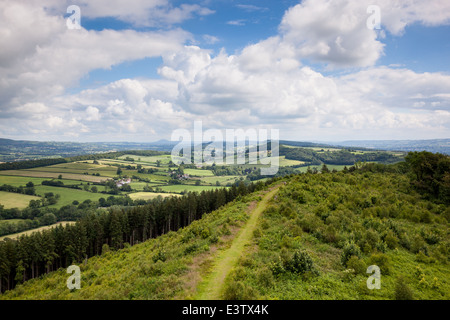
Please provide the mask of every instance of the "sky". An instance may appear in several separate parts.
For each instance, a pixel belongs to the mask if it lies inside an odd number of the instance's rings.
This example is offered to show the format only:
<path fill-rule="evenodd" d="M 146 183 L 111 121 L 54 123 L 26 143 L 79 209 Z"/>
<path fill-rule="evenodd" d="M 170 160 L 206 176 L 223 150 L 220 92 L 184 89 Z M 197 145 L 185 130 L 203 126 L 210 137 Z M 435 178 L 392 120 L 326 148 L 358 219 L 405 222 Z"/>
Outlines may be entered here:
<path fill-rule="evenodd" d="M 180 0 L 96 0 L 0 0 L 0 137 L 19 140 L 100 142 L 120 141 L 149 142 L 170 138 L 176 129 L 193 130 L 195 121 L 202 121 L 203 129 L 244 129 L 278 129 L 281 140 L 316 141 L 432 139 L 450 138 L 450 1 L 444 0 L 207 0 L 202 1 Z M 68 9 L 72 4 L 79 8 L 79 14 Z"/>

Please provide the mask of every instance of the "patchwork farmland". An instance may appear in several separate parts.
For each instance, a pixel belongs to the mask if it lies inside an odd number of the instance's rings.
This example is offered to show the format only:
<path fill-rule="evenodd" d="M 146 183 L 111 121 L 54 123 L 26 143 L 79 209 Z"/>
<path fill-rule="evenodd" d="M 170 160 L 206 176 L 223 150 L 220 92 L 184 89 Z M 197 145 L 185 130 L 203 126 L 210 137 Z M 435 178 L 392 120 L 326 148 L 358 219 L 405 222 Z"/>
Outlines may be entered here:
<path fill-rule="evenodd" d="M 253 181 L 265 181 L 267 177 L 261 175 L 260 168 L 268 166 L 259 162 L 249 163 L 247 158 L 246 164 L 212 165 L 200 165 L 188 164 L 179 166 L 173 163 L 169 153 L 150 151 L 132 151 L 116 154 L 112 153 L 105 157 L 90 157 L 33 167 L 8 167 L 12 170 L 0 170 L 0 220 L 29 221 L 21 224 L 19 229 L 30 227 L 42 226 L 64 221 L 73 221 L 88 213 L 114 206 L 139 206 L 155 199 L 160 199 L 172 196 L 178 196 L 191 192 L 200 192 L 230 187 L 241 183 L 248 184 Z M 279 166 L 279 175 L 293 174 L 310 170 L 320 172 L 322 168 L 318 159 L 329 159 L 335 161 L 348 156 L 363 157 L 376 154 L 376 151 L 354 150 L 345 151 L 337 148 L 304 148 L 293 145 L 280 145 Z M 347 165 L 327 163 L 328 170 L 342 171 Z M 10 226 L 0 229 L 0 236 L 14 229 Z"/>

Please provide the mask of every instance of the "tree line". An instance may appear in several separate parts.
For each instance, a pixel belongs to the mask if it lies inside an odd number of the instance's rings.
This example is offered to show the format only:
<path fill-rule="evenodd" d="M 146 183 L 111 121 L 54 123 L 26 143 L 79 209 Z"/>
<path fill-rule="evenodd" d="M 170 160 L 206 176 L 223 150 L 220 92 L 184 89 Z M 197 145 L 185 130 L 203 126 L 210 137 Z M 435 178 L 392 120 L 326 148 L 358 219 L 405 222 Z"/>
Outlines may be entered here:
<path fill-rule="evenodd" d="M 130 151 L 126 151 L 110 152 L 94 154 L 74 156 L 70 157 L 62 158 L 50 158 L 33 160 L 29 160 L 10 162 L 0 163 L 0 170 L 12 170 L 27 169 L 47 166 L 78 161 L 92 160 L 105 159 L 110 159 L 122 156 L 122 155 L 131 154 L 139 156 L 153 156 L 160 155 L 169 154 L 168 152 L 149 150 L 132 150 Z"/>
<path fill-rule="evenodd" d="M 305 162 L 304 166 L 311 165 L 320 165 L 324 163 L 336 165 L 352 165 L 357 162 L 365 162 L 376 161 L 386 163 L 392 163 L 397 162 L 401 159 L 387 152 L 366 152 L 362 154 L 356 154 L 351 152 L 350 150 L 344 149 L 337 151 L 330 151 L 318 152 L 312 149 L 300 148 L 291 148 L 283 146 L 280 146 L 280 156 L 284 155 L 286 159 L 296 160 Z"/>
<path fill-rule="evenodd" d="M 266 184 L 259 182 L 247 186 L 243 183 L 228 188 L 222 188 L 209 191 L 191 192 L 181 197 L 159 198 L 149 201 L 147 205 L 136 207 L 113 207 L 109 211 L 103 210 L 91 211 L 72 225 L 60 226 L 44 231 L 22 236 L 16 240 L 6 239 L 0 243 L 0 292 L 12 289 L 18 284 L 41 275 L 82 261 L 110 249 L 122 249 L 126 244 L 133 245 L 154 238 L 171 231 L 175 231 L 186 226 L 199 219 L 205 214 L 211 212 L 241 196 L 263 188 Z"/>

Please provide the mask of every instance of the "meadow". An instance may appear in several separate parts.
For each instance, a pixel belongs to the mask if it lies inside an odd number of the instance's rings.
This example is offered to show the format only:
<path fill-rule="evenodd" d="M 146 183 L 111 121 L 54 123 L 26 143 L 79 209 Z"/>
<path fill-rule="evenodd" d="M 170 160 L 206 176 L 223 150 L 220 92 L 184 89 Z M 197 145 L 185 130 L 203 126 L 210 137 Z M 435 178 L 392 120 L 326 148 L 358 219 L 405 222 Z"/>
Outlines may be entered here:
<path fill-rule="evenodd" d="M 216 185 L 217 180 L 222 186 L 223 186 L 229 183 L 233 183 L 237 180 L 239 180 L 240 176 L 234 175 L 230 176 L 205 176 L 201 178 L 201 181 L 206 184 Z"/>
<path fill-rule="evenodd" d="M 0 237 L 0 241 L 4 240 L 5 238 L 14 239 L 20 238 L 22 236 L 33 234 L 33 233 L 42 231 L 47 230 L 53 228 L 57 226 L 63 226 L 70 225 L 76 223 L 73 221 L 63 221 L 47 226 L 45 226 L 21 232 L 12 234 L 5 236 Z M 14 220 L 20 221 L 20 219 L 16 219 Z"/>
<path fill-rule="evenodd" d="M 31 200 L 39 200 L 40 198 L 36 196 L 27 195 L 23 194 L 8 192 L 0 191 L 0 203 L 3 207 L 7 209 L 12 208 L 17 208 L 21 209 L 26 208 Z"/>
<path fill-rule="evenodd" d="M 51 208 L 60 208 L 60 207 L 72 204 L 75 201 L 82 202 L 86 200 L 97 201 L 101 198 L 106 198 L 109 196 L 101 193 L 95 193 L 87 191 L 75 189 L 58 187 L 39 185 L 41 186 L 35 186 L 36 192 L 39 196 L 43 197 L 47 193 L 59 194 L 60 196 L 57 203 L 49 206 Z M 99 190 L 103 189 L 104 187 L 99 186 Z"/>
<path fill-rule="evenodd" d="M 171 160 L 171 155 L 148 156 L 140 156 L 129 154 L 118 157 L 119 160 L 124 160 L 128 158 L 134 159 L 134 162 L 139 163 L 149 163 L 156 164 L 158 160 L 159 161 L 163 164 L 167 165 Z M 132 163 L 129 161 L 124 161 L 130 163 Z"/>
<path fill-rule="evenodd" d="M 128 194 L 129 197 L 134 200 L 150 200 L 156 198 L 160 196 L 164 198 L 166 197 L 175 196 L 180 196 L 179 194 L 171 193 L 166 193 L 148 192 L 134 192 L 136 193 L 132 193 Z"/>
<path fill-rule="evenodd" d="M 223 187 L 213 186 L 206 186 L 186 185 L 167 185 L 165 186 L 161 186 L 160 189 L 166 192 L 175 193 L 182 193 L 186 191 L 189 192 L 200 192 L 206 190 L 214 190 L 218 188 L 222 188 Z"/>
<path fill-rule="evenodd" d="M 29 170 L 25 169 L 21 170 L 5 170 L 0 172 L 1 175 L 13 176 L 30 177 L 53 179 L 58 178 L 61 174 L 62 179 L 81 181 L 92 182 L 100 182 L 105 181 L 109 179 L 108 177 L 95 176 L 82 174 L 66 173 L 61 173 L 53 168 L 50 172 L 38 171 L 36 167 L 36 170 Z"/>
<path fill-rule="evenodd" d="M 337 171 L 340 171 L 344 169 L 344 167 L 348 167 L 347 168 L 350 166 L 340 165 L 327 165 L 327 166 L 330 171 L 334 169 Z M 295 171 L 303 173 L 307 172 L 308 168 L 308 167 L 303 166 L 305 167 L 300 167 L 295 169 Z M 310 166 L 310 168 L 312 171 L 314 167 L 315 168 L 319 171 L 320 171 L 322 167 L 321 165 L 319 166 Z"/>
<path fill-rule="evenodd" d="M 9 185 L 16 186 L 14 187 L 25 186 L 28 182 L 32 182 L 34 185 L 38 185 L 42 183 L 42 181 L 49 180 L 51 179 L 47 178 L 26 177 L 22 176 L 12 176 L 2 175 L 0 170 L 0 185 L 6 184 Z M 82 182 L 78 181 L 64 179 L 58 179 L 58 181 L 60 181 L 64 183 L 69 185 L 72 184 L 78 184 Z"/>
<path fill-rule="evenodd" d="M 205 177 L 209 177 L 214 176 L 214 174 L 211 170 L 195 169 L 184 169 L 184 173 L 187 174 L 191 175 L 189 176 Z"/>

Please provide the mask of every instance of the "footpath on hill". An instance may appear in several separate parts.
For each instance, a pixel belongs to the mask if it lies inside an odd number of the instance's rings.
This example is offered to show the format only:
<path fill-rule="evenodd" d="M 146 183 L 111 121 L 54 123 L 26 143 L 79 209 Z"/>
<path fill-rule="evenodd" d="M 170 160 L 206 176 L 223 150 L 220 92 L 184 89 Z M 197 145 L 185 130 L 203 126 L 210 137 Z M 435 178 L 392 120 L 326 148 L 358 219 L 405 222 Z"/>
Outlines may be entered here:
<path fill-rule="evenodd" d="M 241 229 L 233 241 L 230 247 L 220 252 L 214 260 L 214 264 L 209 274 L 200 284 L 198 288 L 198 292 L 194 299 L 203 300 L 220 300 L 224 285 L 224 282 L 228 274 L 237 263 L 240 257 L 244 252 L 245 246 L 249 243 L 256 228 L 258 219 L 266 207 L 268 202 L 277 192 L 280 186 L 276 186 L 263 196 L 262 200 L 257 205 L 250 213 L 250 216 L 245 225 Z"/>

